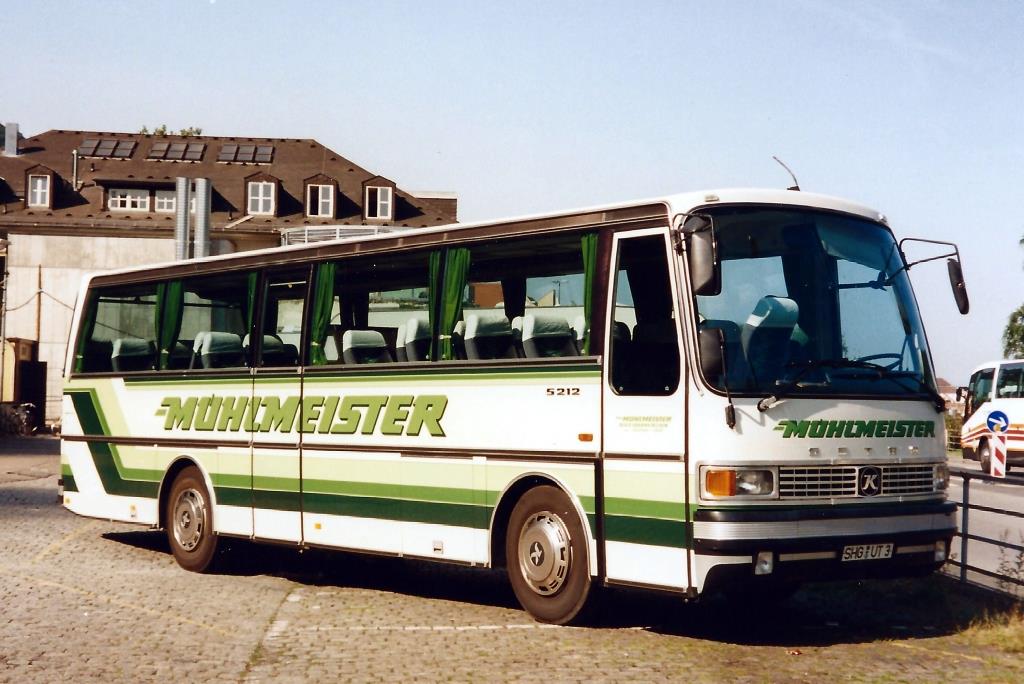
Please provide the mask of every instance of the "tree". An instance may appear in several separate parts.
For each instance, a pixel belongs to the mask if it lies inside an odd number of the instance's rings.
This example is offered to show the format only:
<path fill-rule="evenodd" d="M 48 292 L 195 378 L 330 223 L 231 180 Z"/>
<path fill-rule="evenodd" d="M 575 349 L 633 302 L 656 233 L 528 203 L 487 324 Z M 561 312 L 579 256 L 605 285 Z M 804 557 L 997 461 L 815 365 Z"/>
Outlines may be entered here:
<path fill-rule="evenodd" d="M 190 127 L 180 129 L 177 135 L 184 137 L 201 136 L 203 128 L 196 126 L 188 126 Z M 161 136 L 174 135 L 173 131 L 168 129 L 167 124 L 162 124 L 152 129 L 152 134 L 156 136 Z M 148 135 L 150 132 L 147 126 L 143 126 L 139 132 L 141 135 Z"/>
<path fill-rule="evenodd" d="M 1004 358 L 1024 358 L 1024 304 L 1010 314 L 1008 322 L 1003 334 L 1003 352 Z"/>

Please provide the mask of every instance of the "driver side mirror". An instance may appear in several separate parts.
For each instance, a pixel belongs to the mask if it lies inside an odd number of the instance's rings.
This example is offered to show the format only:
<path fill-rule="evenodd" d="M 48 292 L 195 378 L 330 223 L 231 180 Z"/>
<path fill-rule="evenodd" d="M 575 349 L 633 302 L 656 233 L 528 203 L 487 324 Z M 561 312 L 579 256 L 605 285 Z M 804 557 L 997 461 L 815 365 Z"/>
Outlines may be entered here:
<path fill-rule="evenodd" d="M 694 295 L 714 296 L 721 292 L 721 272 L 717 254 L 717 245 L 712 219 L 703 215 L 692 215 L 683 223 L 682 230 L 688 241 L 688 262 Z"/>
<path fill-rule="evenodd" d="M 701 371 L 707 382 L 713 386 L 721 388 L 726 386 L 725 369 L 725 361 L 723 353 L 724 343 L 724 336 L 721 328 L 713 327 L 700 327 L 698 340 Z"/>
<path fill-rule="evenodd" d="M 969 311 L 970 305 L 962 270 L 959 261 L 952 259 L 947 259 L 947 267 L 951 286 L 956 304 L 960 313 L 966 315 Z"/>
<path fill-rule="evenodd" d="M 956 388 L 956 401 L 958 402 L 962 401 L 967 392 L 967 388 L 965 387 L 961 386 Z"/>

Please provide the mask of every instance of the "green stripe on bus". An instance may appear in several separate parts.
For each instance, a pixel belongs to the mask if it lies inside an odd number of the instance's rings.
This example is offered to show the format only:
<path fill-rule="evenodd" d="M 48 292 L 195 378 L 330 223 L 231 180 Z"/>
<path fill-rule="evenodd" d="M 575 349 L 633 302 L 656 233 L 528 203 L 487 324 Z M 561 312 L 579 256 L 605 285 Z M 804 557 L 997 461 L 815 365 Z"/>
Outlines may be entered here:
<path fill-rule="evenodd" d="M 65 492 L 79 492 L 70 464 L 66 463 L 61 463 L 61 478 Z"/>
<path fill-rule="evenodd" d="M 111 447 L 107 442 L 91 441 L 88 446 L 103 487 L 107 494 L 148 498 L 156 498 L 158 490 L 158 479 L 152 480 L 140 480 L 123 478 L 118 470 Z M 158 478 L 160 474 L 154 473 Z"/>
<path fill-rule="evenodd" d="M 303 490 L 308 494 L 336 494 L 353 496 L 386 498 L 407 501 L 419 501 L 473 505 L 481 505 L 480 494 L 472 489 L 438 487 L 327 480 L 303 480 Z M 496 503 L 497 492 L 488 497 L 492 506 Z"/>
<path fill-rule="evenodd" d="M 605 514 L 610 515 L 656 518 L 675 521 L 684 521 L 685 504 L 681 502 L 673 502 L 615 497 L 605 497 Z"/>
<path fill-rule="evenodd" d="M 253 500 L 252 490 L 248 488 L 222 487 L 214 485 L 214 491 L 218 505 L 237 506 L 248 508 L 252 506 Z"/>
<path fill-rule="evenodd" d="M 75 391 L 67 393 L 71 398 L 84 435 L 93 436 L 108 436 L 108 430 L 102 419 L 99 411 L 96 407 L 95 394 L 93 389 L 82 391 Z"/>
<path fill-rule="evenodd" d="M 104 441 L 89 441 L 87 444 L 102 485 L 106 494 L 150 498 L 156 498 L 160 476 L 160 472 L 125 468 L 123 473 L 115 452 L 116 447 Z M 94 436 L 107 436 L 106 423 L 96 402 L 94 391 L 68 391 L 84 434 Z"/>
<path fill-rule="evenodd" d="M 611 515 L 605 515 L 605 534 L 606 540 L 675 548 L 686 548 L 689 544 L 690 538 L 689 524 L 679 521 Z"/>
<path fill-rule="evenodd" d="M 413 501 L 381 497 L 368 497 L 313 493 L 303 493 L 303 504 L 305 512 L 312 513 L 424 523 L 482 529 L 488 529 L 491 512 L 490 507 L 473 505 L 423 501 Z"/>

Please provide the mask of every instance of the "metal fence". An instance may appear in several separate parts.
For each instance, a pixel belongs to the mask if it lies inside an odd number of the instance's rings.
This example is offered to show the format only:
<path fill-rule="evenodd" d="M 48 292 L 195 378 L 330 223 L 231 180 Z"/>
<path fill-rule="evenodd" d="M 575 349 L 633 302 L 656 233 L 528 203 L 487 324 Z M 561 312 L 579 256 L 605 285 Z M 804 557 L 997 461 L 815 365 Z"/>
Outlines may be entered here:
<path fill-rule="evenodd" d="M 1006 528 L 1020 530 L 1024 512 L 1020 510 L 1009 510 L 971 502 L 971 482 L 988 483 L 1024 487 L 1024 480 L 1009 478 L 998 478 L 979 472 L 951 468 L 951 476 L 962 478 L 962 500 L 959 505 L 960 515 L 959 525 L 947 565 L 957 569 L 954 573 L 961 582 L 976 584 L 1016 595 L 1011 586 L 1024 587 L 1024 545 L 1012 543 L 1006 539 L 996 539 L 971 532 L 971 512 L 991 514 L 1010 523 Z M 984 567 L 971 563 L 969 549 L 971 541 L 999 548 L 1001 554 L 1005 551 L 1016 553 L 1017 562 L 1008 564 L 1001 562 L 994 567 Z M 972 580 L 969 573 L 996 581 L 994 586 L 989 583 Z M 1024 488 L 1019 491 L 1024 496 Z"/>

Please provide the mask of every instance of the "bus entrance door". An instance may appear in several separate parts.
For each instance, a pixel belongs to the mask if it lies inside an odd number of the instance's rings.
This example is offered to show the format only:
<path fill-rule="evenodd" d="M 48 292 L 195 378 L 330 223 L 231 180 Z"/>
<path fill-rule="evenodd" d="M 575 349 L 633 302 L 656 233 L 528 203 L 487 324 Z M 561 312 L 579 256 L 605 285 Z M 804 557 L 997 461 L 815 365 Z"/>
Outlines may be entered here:
<path fill-rule="evenodd" d="M 609 333 L 606 343 L 607 364 L 603 411 L 603 469 L 604 537 L 607 580 L 680 589 L 687 587 L 684 437 L 685 424 L 683 386 L 680 380 L 681 340 L 676 303 L 679 299 L 672 275 L 668 234 L 666 229 L 652 229 L 616 234 L 613 244 L 613 293 L 609 306 Z"/>

